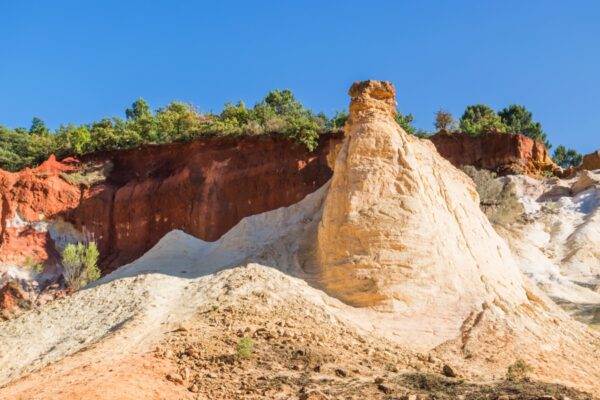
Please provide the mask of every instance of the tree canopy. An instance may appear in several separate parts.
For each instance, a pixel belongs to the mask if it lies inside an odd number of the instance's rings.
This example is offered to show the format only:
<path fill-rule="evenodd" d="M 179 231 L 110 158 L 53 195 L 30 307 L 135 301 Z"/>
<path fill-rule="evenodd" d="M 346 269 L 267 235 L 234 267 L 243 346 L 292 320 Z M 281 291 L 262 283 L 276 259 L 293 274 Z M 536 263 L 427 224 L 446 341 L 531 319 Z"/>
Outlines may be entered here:
<path fill-rule="evenodd" d="M 575 150 L 570 148 L 568 149 L 563 145 L 559 145 L 555 150 L 553 160 L 556 164 L 566 169 L 572 166 L 575 167 L 582 163 L 583 156 Z"/>
<path fill-rule="evenodd" d="M 537 141 L 544 143 L 549 150 L 552 147 L 547 138 L 546 133 L 542 130 L 541 123 L 533 121 L 533 114 L 521 105 L 511 104 L 510 106 L 501 110 L 498 114 L 502 123 L 508 132 L 520 133 Z"/>
<path fill-rule="evenodd" d="M 483 104 L 477 104 L 475 105 L 471 105 L 466 108 L 460 119 L 460 129 L 463 133 L 474 136 L 489 130 L 494 130 L 503 132 L 507 129 L 502 123 L 499 116 L 497 115 L 495 111 L 488 106 Z"/>
<path fill-rule="evenodd" d="M 315 114 L 300 103 L 290 90 L 273 90 L 251 108 L 246 107 L 245 103 L 240 101 L 236 104 L 227 103 L 220 114 L 201 113 L 191 104 L 175 101 L 153 112 L 149 104 L 141 98 L 132 103 L 125 111 L 125 119 L 117 117 L 107 118 L 81 125 L 62 125 L 54 132 L 50 132 L 43 120 L 37 117 L 33 118 L 31 128 L 27 130 L 22 128 L 12 129 L 0 126 L 0 168 L 13 171 L 38 164 L 54 152 L 58 157 L 79 156 L 93 152 L 131 148 L 146 144 L 155 144 L 187 141 L 198 137 L 236 135 L 254 135 L 267 134 L 278 135 L 303 145 L 312 151 L 316 148 L 319 135 L 327 131 L 343 127 L 343 114 L 337 115 L 331 120 L 324 113 Z"/>

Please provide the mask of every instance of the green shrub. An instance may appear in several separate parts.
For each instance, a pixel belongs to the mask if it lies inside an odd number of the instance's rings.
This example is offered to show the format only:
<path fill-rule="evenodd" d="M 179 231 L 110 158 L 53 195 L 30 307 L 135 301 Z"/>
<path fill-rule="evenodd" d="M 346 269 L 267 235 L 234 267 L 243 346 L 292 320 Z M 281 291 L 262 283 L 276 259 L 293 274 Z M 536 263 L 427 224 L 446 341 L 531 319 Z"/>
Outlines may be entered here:
<path fill-rule="evenodd" d="M 240 359 L 245 359 L 250 358 L 253 353 L 253 347 L 254 347 L 252 339 L 249 337 L 242 337 L 239 341 L 236 350 L 237 354 Z"/>
<path fill-rule="evenodd" d="M 492 223 L 504 226 L 510 225 L 523 215 L 524 209 L 516 194 L 514 183 L 508 180 L 503 180 L 497 179 L 496 173 L 483 169 L 478 169 L 472 166 L 466 166 L 462 169 L 474 181 L 480 200 L 480 207 Z"/>
<path fill-rule="evenodd" d="M 523 360 L 518 358 L 514 363 L 508 366 L 507 370 L 506 379 L 510 381 L 519 381 L 524 380 L 528 378 L 528 374 L 532 371 L 532 367 Z"/>
<path fill-rule="evenodd" d="M 63 274 L 66 284 L 75 291 L 91 282 L 100 278 L 101 274 L 97 264 L 99 253 L 96 245 L 93 241 L 85 245 L 79 242 L 77 245 L 72 244 L 68 244 L 62 252 L 62 258 Z"/>
<path fill-rule="evenodd" d="M 478 104 L 474 105 L 471 105 L 467 107 L 460 119 L 460 129 L 463 133 L 474 136 L 489 130 L 502 131 L 506 131 L 506 127 L 502 122 L 500 118 L 493 109 L 486 105 L 482 104 Z"/>

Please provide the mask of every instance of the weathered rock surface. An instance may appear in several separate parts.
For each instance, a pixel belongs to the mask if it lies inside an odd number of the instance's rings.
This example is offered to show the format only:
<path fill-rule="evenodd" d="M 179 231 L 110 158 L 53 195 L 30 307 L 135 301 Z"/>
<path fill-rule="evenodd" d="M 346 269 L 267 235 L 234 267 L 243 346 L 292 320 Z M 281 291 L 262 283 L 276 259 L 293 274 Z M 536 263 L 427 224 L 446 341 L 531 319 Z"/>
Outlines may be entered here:
<path fill-rule="evenodd" d="M 322 138 L 316 153 L 309 153 L 303 147 L 281 139 L 262 137 L 204 139 L 185 144 L 164 145 L 94 156 L 84 162 L 112 165 L 111 172 L 105 180 L 88 188 L 67 183 L 59 174 L 78 168 L 52 159 L 37 168 L 14 173 L 0 171 L 1 220 L 0 231 L 0 262 L 22 265 L 28 258 L 51 265 L 57 257 L 56 248 L 68 240 L 97 240 L 102 257 L 101 263 L 105 270 L 110 270 L 138 257 L 158 242 L 160 238 L 173 229 L 180 229 L 205 240 L 216 240 L 244 217 L 295 203 L 324 184 L 332 174 L 326 160 L 330 147 L 340 139 L 331 136 Z"/>
<path fill-rule="evenodd" d="M 411 316 L 411 326 L 419 319 L 423 328 L 436 326 L 437 339 L 458 333 L 463 321 L 484 302 L 493 303 L 496 298 L 513 308 L 526 300 L 522 279 L 507 247 L 495 232 L 479 208 L 477 195 L 469 178 L 440 157 L 431 144 L 406 134 L 394 121 L 395 103 L 393 86 L 384 82 L 369 81 L 353 85 L 350 92 L 352 98 L 347 138 L 335 164 L 335 171 L 325 204 L 318 236 L 318 255 L 322 270 L 322 283 L 330 293 L 358 306 L 373 306 Z"/>
<path fill-rule="evenodd" d="M 390 83 L 368 81 L 354 84 L 349 92 L 352 98 L 345 142 L 337 158 L 329 192 L 324 204 L 322 219 L 318 229 L 317 256 L 321 284 L 328 293 L 362 309 L 366 308 L 387 314 L 380 322 L 375 316 L 370 322 L 382 333 L 391 331 L 399 342 L 417 349 L 431 348 L 462 370 L 483 371 L 495 364 L 503 364 L 520 357 L 534 364 L 541 358 L 559 363 L 584 366 L 596 359 L 599 347 L 598 337 L 573 321 L 522 276 L 508 246 L 497 234 L 479 208 L 479 199 L 471 180 L 438 154 L 430 143 L 408 135 L 394 122 L 394 90 Z M 558 379 L 586 380 L 583 375 L 600 376 L 600 368 L 588 369 L 582 376 L 580 367 L 559 371 L 544 365 L 546 373 Z M 468 354 L 468 362 L 457 354 Z"/>
<path fill-rule="evenodd" d="M 148 253 L 64 300 L 0 324 L 0 386 L 0 395 L 15 397 L 38 394 L 52 382 L 64 382 L 67 387 L 84 382 L 98 382 L 97 373 L 103 370 L 112 387 L 125 386 L 127 373 L 117 366 L 131 365 L 138 397 L 161 398 L 156 378 L 148 389 L 141 383 L 156 373 L 130 360 L 154 354 L 166 362 L 161 381 L 182 396 L 189 387 L 206 397 L 275 397 L 275 392 L 295 396 L 324 387 L 335 398 L 349 398 L 348 387 L 367 398 L 412 395 L 416 392 L 400 381 L 399 370 L 441 372 L 446 363 L 462 378 L 488 382 L 505 376 L 507 367 L 519 358 L 532 366 L 531 378 L 561 383 L 597 393 L 600 389 L 599 335 L 571 319 L 520 273 L 507 247 L 482 214 L 472 181 L 440 156 L 431 143 L 406 134 L 393 122 L 394 90 L 389 83 L 369 81 L 353 85 L 350 121 L 331 182 L 293 205 L 244 218 L 216 242 L 206 242 L 177 230 L 168 233 Z M 251 371 L 237 366 L 236 349 L 240 337 L 255 339 L 256 359 L 245 364 Z M 163 377 L 176 372 L 186 385 L 171 382 Z M 453 394 L 473 393 L 474 386 Z"/>
<path fill-rule="evenodd" d="M 583 156 L 583 161 L 581 167 L 583 169 L 589 170 L 593 170 L 600 169 L 600 150 L 597 150 L 597 151 L 587 154 Z"/>
<path fill-rule="evenodd" d="M 457 167 L 468 165 L 496 171 L 501 174 L 522 173 L 535 176 L 541 175 L 545 172 L 555 173 L 561 173 L 561 168 L 554 164 L 548 151 L 543 143 L 535 141 L 523 135 L 499 132 L 487 132 L 475 137 L 457 133 L 449 133 L 441 132 L 430 137 L 439 153 Z"/>
<path fill-rule="evenodd" d="M 575 317 L 584 321 L 595 323 L 599 321 L 597 313 L 600 308 L 600 294 L 596 289 L 600 283 L 600 191 L 600 174 L 590 171 L 582 170 L 575 177 L 567 179 L 538 179 L 522 176 L 505 177 L 513 182 L 517 195 L 525 210 L 525 216 L 508 227 L 499 230 L 509 243 L 522 271 L 529 276 L 550 296 L 562 305 Z"/>

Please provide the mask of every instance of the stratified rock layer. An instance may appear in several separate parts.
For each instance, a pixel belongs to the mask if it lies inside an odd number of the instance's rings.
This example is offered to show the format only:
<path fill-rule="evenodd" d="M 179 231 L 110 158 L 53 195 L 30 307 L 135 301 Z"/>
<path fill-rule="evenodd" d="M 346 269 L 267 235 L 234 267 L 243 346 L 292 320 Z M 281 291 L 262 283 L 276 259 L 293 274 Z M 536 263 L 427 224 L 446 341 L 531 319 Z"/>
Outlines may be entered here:
<path fill-rule="evenodd" d="M 545 172 L 556 173 L 561 173 L 561 169 L 553 162 L 545 145 L 520 134 L 497 132 L 488 132 L 474 137 L 458 133 L 451 133 L 441 132 L 429 138 L 435 145 L 438 152 L 455 166 L 459 168 L 466 165 L 497 171 L 502 174 L 513 173 L 522 173 L 535 176 L 541 175 Z"/>
<path fill-rule="evenodd" d="M 56 258 L 55 241 L 88 239 L 98 241 L 103 269 L 111 270 L 142 255 L 170 230 L 179 229 L 205 240 L 216 240 L 244 217 L 296 203 L 325 183 L 332 175 L 326 159 L 331 145 L 340 140 L 334 136 L 322 137 L 316 151 L 312 154 L 303 147 L 286 140 L 267 137 L 222 138 L 202 139 L 188 143 L 148 147 L 126 151 L 96 155 L 82 162 L 98 164 L 110 164 L 112 172 L 105 180 L 88 188 L 67 183 L 59 174 L 72 170 L 69 166 L 53 160 L 35 169 L 27 169 L 16 174 L 0 171 L 0 187 L 2 223 L 0 227 L 0 262 L 22 264 L 29 256 L 37 262 L 51 261 Z"/>

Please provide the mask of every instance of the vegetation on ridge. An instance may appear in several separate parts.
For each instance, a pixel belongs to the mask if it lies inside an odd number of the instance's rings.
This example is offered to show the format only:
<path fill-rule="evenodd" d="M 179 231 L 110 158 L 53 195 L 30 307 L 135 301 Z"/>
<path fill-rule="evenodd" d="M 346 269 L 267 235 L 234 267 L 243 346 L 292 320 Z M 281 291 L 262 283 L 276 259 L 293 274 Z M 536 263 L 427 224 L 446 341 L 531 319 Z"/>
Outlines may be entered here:
<path fill-rule="evenodd" d="M 312 150 L 316 148 L 320 134 L 343 126 L 345 114 L 340 112 L 330 120 L 324 113 L 316 114 L 306 108 L 298 101 L 290 90 L 274 90 L 252 107 L 248 107 L 241 101 L 236 104 L 227 103 L 220 114 L 200 113 L 193 105 L 175 101 L 153 112 L 147 102 L 142 99 L 137 100 L 125 112 L 126 119 L 114 117 L 81 125 L 61 125 L 55 132 L 51 132 L 40 118 L 34 118 L 30 129 L 18 128 L 13 130 L 0 126 L 0 168 L 12 171 L 39 164 L 54 152 L 58 157 L 79 156 L 93 152 L 133 148 L 146 144 L 157 144 L 188 141 L 198 137 L 219 136 L 276 134 L 303 145 Z"/>
<path fill-rule="evenodd" d="M 41 163 L 53 153 L 60 157 L 77 156 L 100 151 L 128 149 L 147 144 L 158 144 L 188 141 L 200 137 L 274 134 L 303 145 L 311 151 L 316 148 L 320 134 L 343 128 L 349 116 L 346 110 L 336 112 L 330 119 L 323 112 L 315 113 L 297 100 L 291 90 L 273 90 L 253 107 L 247 107 L 243 101 L 227 103 L 219 114 L 201 113 L 191 104 L 175 101 L 153 112 L 149 104 L 140 98 L 125 110 L 125 119 L 114 117 L 79 125 L 69 124 L 60 126 L 55 132 L 51 132 L 40 118 L 34 117 L 29 130 L 22 128 L 10 129 L 0 125 L 0 168 L 11 171 L 15 171 Z M 497 113 L 486 104 L 474 104 L 466 108 L 459 121 L 454 120 L 451 113 L 441 110 L 436 113 L 434 123 L 436 131 L 460 132 L 467 135 L 476 136 L 487 131 L 510 132 L 520 133 L 546 145 L 548 149 L 552 147 L 540 123 L 533 120 L 533 115 L 524 106 L 513 104 Z M 555 162 L 564 168 L 581 163 L 581 155 L 574 150 L 558 145 L 554 156 Z M 398 112 L 395 120 L 408 133 L 424 138 L 432 133 L 415 127 L 413 114 Z"/>

